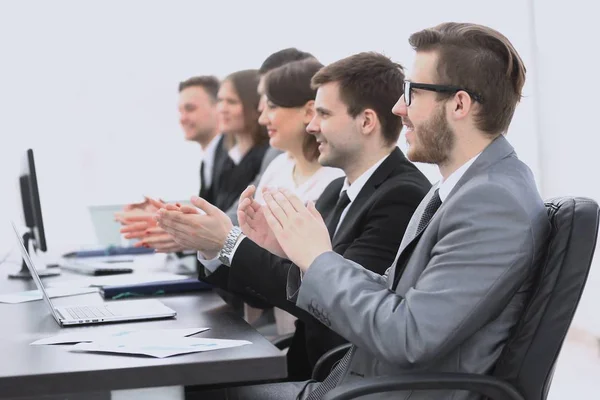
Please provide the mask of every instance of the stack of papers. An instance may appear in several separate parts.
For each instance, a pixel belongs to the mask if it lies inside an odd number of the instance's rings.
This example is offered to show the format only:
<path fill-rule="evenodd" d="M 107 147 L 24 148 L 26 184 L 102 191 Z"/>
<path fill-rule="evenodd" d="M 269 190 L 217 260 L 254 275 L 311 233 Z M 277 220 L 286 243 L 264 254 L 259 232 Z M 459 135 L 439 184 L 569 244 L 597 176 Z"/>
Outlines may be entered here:
<path fill-rule="evenodd" d="M 177 355 L 236 347 L 251 344 L 250 341 L 201 338 L 190 338 L 189 336 L 208 330 L 210 328 L 187 328 L 183 329 L 167 329 L 145 330 L 123 329 L 105 332 L 94 332 L 90 331 L 66 333 L 35 341 L 30 345 L 42 345 L 78 343 L 70 349 L 74 352 L 91 352 L 114 353 L 137 355 L 144 355 L 161 358 Z"/>
<path fill-rule="evenodd" d="M 190 336 L 199 333 L 209 330 L 209 328 L 186 328 L 182 329 L 154 329 L 150 330 L 128 329 L 118 329 L 106 331 L 101 331 L 87 330 L 79 332 L 71 332 L 57 335 L 32 342 L 31 345 L 40 345 L 63 344 L 86 342 L 102 341 L 122 338 L 133 338 L 140 337 L 153 340 L 157 340 L 161 338 L 165 339 L 169 337 L 177 338 Z"/>
<path fill-rule="evenodd" d="M 0 303 L 6 303 L 13 304 L 39 300 L 43 299 L 42 298 L 41 292 L 37 290 L 26 291 L 0 295 Z M 63 297 L 89 293 L 98 292 L 98 288 L 94 287 L 58 287 L 54 288 L 49 288 L 45 290 L 50 298 Z"/>
<path fill-rule="evenodd" d="M 163 358 L 175 355 L 199 352 L 236 347 L 248 344 L 252 342 L 241 340 L 209 339 L 205 338 L 185 338 L 170 338 L 167 340 L 158 341 L 149 339 L 136 339 L 128 338 L 88 343 L 79 343 L 71 349 L 75 352 L 100 352 L 132 354 L 146 355 L 159 358 Z"/>

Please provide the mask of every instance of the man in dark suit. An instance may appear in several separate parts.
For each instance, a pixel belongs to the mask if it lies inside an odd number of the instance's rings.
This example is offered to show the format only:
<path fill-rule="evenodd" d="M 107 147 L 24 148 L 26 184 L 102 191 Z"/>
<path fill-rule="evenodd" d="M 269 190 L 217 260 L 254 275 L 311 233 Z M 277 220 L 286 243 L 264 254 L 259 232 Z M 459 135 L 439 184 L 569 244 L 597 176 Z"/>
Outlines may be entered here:
<path fill-rule="evenodd" d="M 396 145 L 401 127 L 401 120 L 391 113 L 391 108 L 402 92 L 404 75 L 399 65 L 376 53 L 361 53 L 327 66 L 315 75 L 313 82 L 318 88 L 315 102 L 317 114 L 306 129 L 320 142 L 319 162 L 323 165 L 342 168 L 348 177 L 331 182 L 315 205 L 326 219 L 334 251 L 376 273 L 383 274 L 393 260 L 400 242 L 397 231 L 404 232 L 416 208 L 431 186 L 423 174 L 405 158 Z M 321 355 L 345 340 L 287 300 L 286 285 L 288 274 L 299 271 L 288 259 L 272 254 L 261 248 L 265 243 L 248 228 L 247 220 L 242 219 L 239 224 L 248 238 L 238 241 L 238 247 L 228 255 L 217 260 L 204 261 L 207 273 L 202 279 L 238 294 L 251 305 L 269 304 L 286 310 L 299 318 L 295 335 L 288 353 L 289 378 L 294 379 L 308 379 L 313 366 Z M 199 200 L 195 205 L 207 212 L 206 216 L 169 212 L 162 216 L 159 225 L 174 236 L 174 240 L 208 254 L 210 245 L 217 243 L 220 249 L 226 241 L 231 226 L 216 209 L 205 202 Z M 242 195 L 242 205 L 251 198 L 254 188 L 250 187 Z M 320 86 L 323 81 L 332 84 Z"/>
<path fill-rule="evenodd" d="M 219 133 L 217 106 L 217 94 L 221 83 L 216 77 L 207 75 L 192 77 L 179 83 L 178 90 L 179 94 L 178 107 L 180 125 L 187 141 L 199 143 L 202 151 L 202 159 L 200 171 L 200 196 L 204 195 L 211 199 L 211 188 L 220 175 L 228 155 L 223 145 L 223 135 Z M 139 243 L 163 252 L 179 252 L 185 250 L 171 239 L 162 230 L 155 228 L 151 234 L 146 233 L 148 228 L 153 226 L 152 213 L 162 205 L 160 201 L 146 198 L 144 202 L 129 205 L 125 207 L 124 211 L 116 216 L 125 226 L 121 231 L 127 239 L 144 239 Z"/>

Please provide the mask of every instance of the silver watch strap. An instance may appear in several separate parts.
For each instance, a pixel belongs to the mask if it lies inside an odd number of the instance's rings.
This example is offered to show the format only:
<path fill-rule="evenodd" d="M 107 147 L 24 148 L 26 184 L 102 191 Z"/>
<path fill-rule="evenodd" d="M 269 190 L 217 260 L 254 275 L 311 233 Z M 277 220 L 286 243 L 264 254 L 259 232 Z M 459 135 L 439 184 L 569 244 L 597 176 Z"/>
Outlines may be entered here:
<path fill-rule="evenodd" d="M 219 253 L 219 257 L 220 261 L 224 264 L 229 264 L 232 252 L 239 238 L 242 234 L 242 230 L 238 226 L 234 226 L 228 234 L 223 247 Z"/>

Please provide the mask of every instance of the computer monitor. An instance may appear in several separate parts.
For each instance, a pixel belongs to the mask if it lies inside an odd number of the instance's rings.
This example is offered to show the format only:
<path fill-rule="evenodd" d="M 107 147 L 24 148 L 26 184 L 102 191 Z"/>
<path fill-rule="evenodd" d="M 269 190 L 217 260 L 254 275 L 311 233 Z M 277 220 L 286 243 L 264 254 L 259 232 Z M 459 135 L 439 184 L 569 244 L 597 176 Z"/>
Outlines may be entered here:
<path fill-rule="evenodd" d="M 23 242 L 29 254 L 39 251 L 46 252 L 47 246 L 42 214 L 33 150 L 28 148 L 23 158 L 19 180 L 19 184 L 23 215 L 25 224 L 29 230 L 23 234 Z M 31 279 L 31 275 L 25 263 L 23 261 L 21 271 L 8 275 L 12 278 Z M 61 273 L 56 270 L 38 269 L 38 273 L 41 277 L 58 275 Z"/>

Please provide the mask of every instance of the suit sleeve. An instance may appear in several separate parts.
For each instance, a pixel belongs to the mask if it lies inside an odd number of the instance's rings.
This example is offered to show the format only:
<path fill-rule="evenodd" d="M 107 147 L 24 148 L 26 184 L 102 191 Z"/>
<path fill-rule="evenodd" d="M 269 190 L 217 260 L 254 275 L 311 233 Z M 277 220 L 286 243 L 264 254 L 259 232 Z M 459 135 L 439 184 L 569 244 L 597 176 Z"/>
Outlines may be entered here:
<path fill-rule="evenodd" d="M 297 317 L 311 317 L 304 310 L 300 309 L 292 302 L 288 301 L 286 293 L 286 284 L 288 272 L 292 265 L 291 261 L 276 256 L 265 250 L 246 237 L 240 244 L 234 255 L 231 266 L 228 270 L 228 290 L 239 295 L 243 299 L 249 296 L 261 302 L 287 311 Z"/>
<path fill-rule="evenodd" d="M 215 271 L 208 271 L 199 261 L 199 280 L 210 284 L 219 289 L 221 289 L 227 292 L 235 292 L 229 288 L 230 268 L 224 265 L 219 266 Z M 235 293 L 239 298 L 252 307 L 262 309 L 270 308 L 271 306 L 265 299 L 263 296 L 256 296 L 255 292 L 242 291 L 242 292 Z M 247 238 L 243 241 L 249 240 Z"/>
<path fill-rule="evenodd" d="M 316 259 L 304 276 L 296 304 L 314 315 L 326 316 L 330 328 L 359 347 L 363 348 L 379 359 L 407 368 L 425 364 L 460 344 L 476 332 L 503 309 L 529 275 L 534 252 L 530 217 L 507 189 L 496 185 L 487 185 L 476 193 L 477 202 L 456 198 L 452 209 L 441 215 L 437 242 L 432 248 L 430 260 L 414 286 L 408 290 L 403 298 L 388 288 L 388 283 L 380 276 L 332 252 L 324 253 Z"/>

